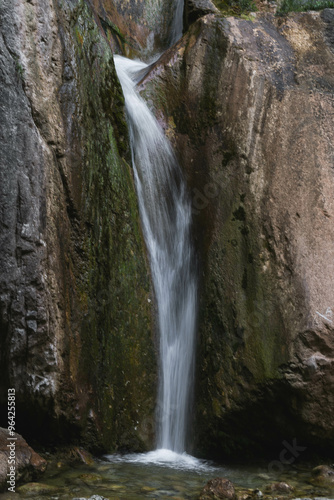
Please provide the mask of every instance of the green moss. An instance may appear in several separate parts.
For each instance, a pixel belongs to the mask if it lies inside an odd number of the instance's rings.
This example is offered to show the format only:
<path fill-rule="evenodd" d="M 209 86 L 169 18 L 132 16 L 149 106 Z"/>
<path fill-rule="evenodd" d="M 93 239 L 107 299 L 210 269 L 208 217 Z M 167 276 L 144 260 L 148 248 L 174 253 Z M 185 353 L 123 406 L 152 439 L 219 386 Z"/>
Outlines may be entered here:
<path fill-rule="evenodd" d="M 255 3 L 251 0 L 213 0 L 216 7 L 225 15 L 239 15 L 241 16 L 250 12 L 253 12 L 257 10 Z"/>
<path fill-rule="evenodd" d="M 284 0 L 280 4 L 278 9 L 275 15 L 284 15 L 290 12 L 302 12 L 310 10 L 321 10 L 327 8 L 334 8 L 334 0 Z"/>
<path fill-rule="evenodd" d="M 15 65 L 15 69 L 21 80 L 25 80 L 24 79 L 25 74 L 24 69 L 19 59 L 19 57 L 14 55 L 13 57 L 14 59 Z"/>
<path fill-rule="evenodd" d="M 80 175 L 82 184 L 80 213 L 81 227 L 76 230 L 80 235 L 80 245 L 74 256 L 73 270 L 75 291 L 81 311 L 72 311 L 72 315 L 81 316 L 79 341 L 73 333 L 69 341 L 70 372 L 74 377 L 81 409 L 82 440 L 91 450 L 109 450 L 123 448 L 142 451 L 152 445 L 152 437 L 142 433 L 137 423 L 154 415 L 156 374 L 155 355 L 152 332 L 152 314 L 149 299 L 151 292 L 149 269 L 145 256 L 145 248 L 140 226 L 136 195 L 134 187 L 124 109 L 124 100 L 114 67 L 112 54 L 108 43 L 102 35 L 86 2 L 79 0 L 74 9 L 71 3 L 71 28 L 77 98 L 77 110 L 71 117 L 75 138 L 81 153 Z"/>
<path fill-rule="evenodd" d="M 100 16 L 100 19 L 101 23 L 107 34 L 108 28 L 109 28 L 111 32 L 117 35 L 122 42 L 128 44 L 128 42 L 125 37 L 121 32 L 117 26 L 109 20 L 107 19 L 102 19 Z"/>
<path fill-rule="evenodd" d="M 233 216 L 236 220 L 241 221 L 245 221 L 246 217 L 246 214 L 244 209 L 243 206 L 239 206 L 238 209 L 233 212 Z"/>

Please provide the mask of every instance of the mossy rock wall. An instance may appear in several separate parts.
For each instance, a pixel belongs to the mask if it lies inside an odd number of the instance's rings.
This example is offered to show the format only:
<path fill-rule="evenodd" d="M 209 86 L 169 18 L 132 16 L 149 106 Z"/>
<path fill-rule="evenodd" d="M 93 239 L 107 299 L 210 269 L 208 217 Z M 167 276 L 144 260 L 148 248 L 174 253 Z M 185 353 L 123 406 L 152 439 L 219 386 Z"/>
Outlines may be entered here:
<path fill-rule="evenodd" d="M 1 332 L 2 351 L 1 368 L 2 377 L 1 400 L 5 404 L 7 387 L 17 387 L 18 430 L 28 437 L 50 444 L 78 442 L 96 451 L 109 451 L 117 449 L 145 450 L 154 444 L 154 412 L 156 392 L 156 363 L 152 308 L 153 300 L 146 251 L 141 231 L 131 164 L 122 92 L 115 72 L 110 44 L 95 12 L 87 1 L 21 2 L 20 7 L 8 1 L 2 4 L 4 47 L 8 54 L 5 67 L 12 80 L 10 88 L 17 101 L 21 99 L 21 107 L 6 100 L 7 112 L 4 119 L 20 124 L 20 143 L 9 159 L 13 180 L 23 178 L 20 194 L 14 188 L 9 196 L 13 211 L 29 219 L 33 206 L 37 237 L 19 260 L 16 246 L 23 247 L 19 239 L 15 244 L 15 226 L 6 232 L 13 242 L 3 263 L 2 279 L 10 261 L 16 270 L 7 283 L 8 294 L 2 299 Z M 20 220 L 20 232 L 30 221 Z"/>
<path fill-rule="evenodd" d="M 130 0 L 125 2 L 122 0 L 89 0 L 94 7 L 95 12 L 101 26 L 105 32 L 114 50 L 119 53 L 123 53 L 127 56 L 145 58 L 145 56 L 152 57 L 152 53 L 160 53 L 169 46 L 170 38 L 170 33 L 176 9 L 177 0 Z"/>

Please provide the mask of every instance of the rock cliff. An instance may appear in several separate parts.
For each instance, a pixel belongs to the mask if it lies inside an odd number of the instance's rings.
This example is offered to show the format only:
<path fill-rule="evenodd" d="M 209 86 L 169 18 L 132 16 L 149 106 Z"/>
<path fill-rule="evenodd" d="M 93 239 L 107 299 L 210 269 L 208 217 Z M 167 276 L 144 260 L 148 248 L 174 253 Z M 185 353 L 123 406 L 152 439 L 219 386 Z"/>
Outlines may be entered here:
<path fill-rule="evenodd" d="M 1 24 L 0 55 L 1 59 L 0 114 L 1 131 L 0 204 L 1 249 L 0 256 L 0 368 L 1 376 L 0 389 L 1 415 L 5 418 L 7 387 L 16 387 L 17 429 L 27 437 L 32 436 L 46 443 L 58 443 L 79 440 L 91 449 L 104 450 L 119 448 L 144 449 L 152 444 L 154 430 L 152 426 L 155 394 L 155 350 L 152 336 L 151 291 L 149 272 L 140 226 L 132 175 L 121 89 L 115 73 L 110 45 L 94 11 L 85 1 L 4 0 L 0 6 Z"/>
<path fill-rule="evenodd" d="M 262 452 L 285 441 L 313 451 L 334 446 L 334 308 L 332 288 L 334 277 L 334 174 L 334 47 L 333 42 L 334 10 L 275 17 L 270 14 L 251 15 L 248 19 L 222 17 L 210 0 L 189 0 L 185 10 L 187 31 L 182 39 L 162 56 L 140 86 L 173 143 L 186 174 L 192 198 L 195 241 L 201 269 L 201 278 L 194 449 L 205 456 Z M 1 415 L 5 415 L 7 387 L 16 387 L 19 431 L 47 443 L 78 440 L 93 450 L 125 448 L 139 451 L 153 445 L 156 372 L 152 312 L 153 300 L 145 249 L 138 219 L 121 90 L 113 69 L 112 50 L 134 55 L 144 47 L 166 47 L 172 1 L 161 2 L 167 15 L 158 23 L 159 10 L 147 2 L 63 0 L 5 0 L 1 3 L 0 74 L 0 127 L 2 155 L 0 161 L 0 290 L 0 393 Z"/>
<path fill-rule="evenodd" d="M 193 199 L 194 229 L 202 270 L 197 382 L 195 448 L 207 455 L 237 454 L 246 450 L 262 452 L 274 445 L 282 448 L 282 440 L 294 439 L 309 450 L 334 445 L 333 413 L 334 309 L 332 285 L 334 278 L 333 172 L 334 162 L 334 57 L 332 40 L 334 11 L 329 9 L 321 13 L 292 14 L 284 19 L 267 14 L 253 15 L 247 20 L 210 14 L 197 20 L 178 44 L 165 53 L 141 84 L 142 94 L 154 102 L 157 116 L 174 144 L 187 175 Z"/>

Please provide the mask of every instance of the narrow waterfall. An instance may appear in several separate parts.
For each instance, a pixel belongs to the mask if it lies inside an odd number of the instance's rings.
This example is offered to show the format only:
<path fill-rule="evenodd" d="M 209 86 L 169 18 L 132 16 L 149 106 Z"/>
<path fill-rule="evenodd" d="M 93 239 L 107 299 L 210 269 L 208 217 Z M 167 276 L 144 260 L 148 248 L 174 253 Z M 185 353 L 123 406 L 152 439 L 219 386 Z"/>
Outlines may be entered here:
<path fill-rule="evenodd" d="M 189 408 L 191 404 L 193 381 L 197 300 L 197 281 L 195 261 L 190 232 L 191 220 L 191 206 L 186 191 L 181 169 L 170 145 L 157 121 L 135 88 L 147 68 L 146 64 L 119 56 L 114 56 L 117 73 L 123 89 L 130 135 L 135 180 L 144 235 L 150 258 L 151 269 L 158 309 L 158 318 L 160 338 L 160 377 L 157 410 L 157 447 L 179 453 L 185 451 Z"/>
<path fill-rule="evenodd" d="M 183 28 L 183 18 L 184 4 L 184 0 L 174 0 L 174 15 L 171 28 L 169 40 L 170 40 L 170 45 L 172 45 L 178 41 L 182 36 Z"/>

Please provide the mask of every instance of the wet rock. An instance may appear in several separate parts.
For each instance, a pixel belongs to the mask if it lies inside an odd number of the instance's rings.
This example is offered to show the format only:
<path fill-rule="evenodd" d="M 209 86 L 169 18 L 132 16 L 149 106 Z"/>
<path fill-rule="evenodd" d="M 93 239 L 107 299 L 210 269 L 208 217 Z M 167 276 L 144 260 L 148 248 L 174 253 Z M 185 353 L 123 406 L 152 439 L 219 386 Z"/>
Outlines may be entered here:
<path fill-rule="evenodd" d="M 333 478 L 334 480 L 334 468 L 326 465 L 319 465 L 312 470 L 312 475 L 316 477 L 320 477 Z"/>
<path fill-rule="evenodd" d="M 310 481 L 313 485 L 322 486 L 324 487 L 329 486 L 333 486 L 334 482 L 334 468 L 325 465 L 321 465 L 316 467 L 312 470 L 312 478 Z"/>
<path fill-rule="evenodd" d="M 151 51 L 153 47 L 160 50 L 164 49 L 168 46 L 170 29 L 175 7 L 175 0 L 162 0 L 158 2 L 147 2 L 132 0 L 125 2 L 122 0 L 101 0 L 91 0 L 99 17 L 102 25 L 112 43 L 113 49 L 118 52 L 123 52 L 128 55 L 133 55 L 140 52 L 142 57 L 147 46 Z"/>
<path fill-rule="evenodd" d="M 249 500 L 260 499 L 263 497 L 263 493 L 259 490 L 246 489 L 242 488 L 237 488 L 237 490 L 236 491 L 238 500 Z"/>
<path fill-rule="evenodd" d="M 22 432 L 51 445 L 69 444 L 72 439 L 95 451 L 112 449 L 116 444 L 138 450 L 148 448 L 154 439 L 154 426 L 138 426 L 138 422 L 154 422 L 155 386 L 155 350 L 151 333 L 150 276 L 140 225 L 132 174 L 122 92 L 114 68 L 112 51 L 96 9 L 82 0 L 47 2 L 40 0 L 29 1 L 5 0 L 1 2 L 0 71 L 0 248 L 0 412 L 5 415 L 8 386 L 16 389 L 17 422 Z"/>
<path fill-rule="evenodd" d="M 143 486 L 141 489 L 141 492 L 144 493 L 148 493 L 152 492 L 156 490 L 156 488 L 147 486 Z"/>
<path fill-rule="evenodd" d="M 90 473 L 86 473 L 79 476 L 79 477 L 85 484 L 89 485 L 98 483 L 102 481 L 102 476 L 101 476 L 97 474 Z"/>
<path fill-rule="evenodd" d="M 294 488 L 288 484 L 284 482 L 278 482 L 270 484 L 266 488 L 266 493 L 272 493 L 285 494 L 289 494 L 293 492 Z"/>
<path fill-rule="evenodd" d="M 108 488 L 114 491 L 117 491 L 122 490 L 126 488 L 123 484 L 112 484 L 108 485 Z"/>
<path fill-rule="evenodd" d="M 76 447 L 74 447 L 71 451 L 71 455 L 74 459 L 79 461 L 87 465 L 93 465 L 94 463 L 94 459 L 91 453 L 90 453 L 82 448 Z"/>
<path fill-rule="evenodd" d="M 273 467 L 293 462 L 307 450 L 334 445 L 334 327 L 332 283 L 334 279 L 334 226 L 333 179 L 334 135 L 333 122 L 334 54 L 330 51 L 327 36 L 329 17 L 324 20 L 320 13 L 291 14 L 283 21 L 270 14 L 257 14 L 253 21 L 207 15 L 197 20 L 177 45 L 166 53 L 141 83 L 142 94 L 153 100 L 157 94 L 157 116 L 174 144 L 188 179 L 192 201 L 195 239 L 203 270 L 197 378 L 197 445 L 205 455 L 260 453 L 274 444 L 280 451 Z"/>
<path fill-rule="evenodd" d="M 17 490 L 20 494 L 25 496 L 25 498 L 36 497 L 34 496 L 41 495 L 48 495 L 55 494 L 58 490 L 58 488 L 47 484 L 32 482 L 30 482 L 19 487 Z"/>
<path fill-rule="evenodd" d="M 259 499 L 263 497 L 263 494 L 261 490 L 255 489 L 255 491 L 254 489 L 252 493 L 253 497 L 254 497 Z"/>
<path fill-rule="evenodd" d="M 79 498 L 74 498 L 71 500 L 108 500 L 108 498 L 98 495 L 94 495 L 88 498 L 81 497 Z"/>
<path fill-rule="evenodd" d="M 211 480 L 207 483 L 202 491 L 200 496 L 200 500 L 217 500 L 224 499 L 233 500 L 237 500 L 235 489 L 233 483 L 227 479 L 221 478 L 216 478 Z"/>
<path fill-rule="evenodd" d="M 23 438 L 20 434 L 14 434 L 15 441 L 8 440 L 8 430 L 0 428 L 0 492 L 6 488 L 7 474 L 9 470 L 8 460 L 11 459 L 8 444 L 15 443 L 15 465 L 16 481 L 19 483 L 34 480 L 41 476 L 45 471 L 48 463 L 32 449 Z"/>

